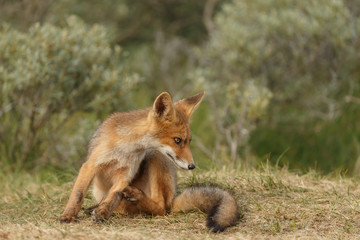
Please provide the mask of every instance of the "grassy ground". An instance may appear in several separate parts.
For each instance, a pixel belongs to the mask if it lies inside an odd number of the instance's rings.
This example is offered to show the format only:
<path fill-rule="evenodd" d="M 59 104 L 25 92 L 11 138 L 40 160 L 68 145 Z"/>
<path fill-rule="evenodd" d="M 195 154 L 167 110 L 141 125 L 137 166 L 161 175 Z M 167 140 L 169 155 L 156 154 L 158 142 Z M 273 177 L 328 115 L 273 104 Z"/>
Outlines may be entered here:
<path fill-rule="evenodd" d="M 360 235 L 360 181 L 356 179 L 349 179 L 337 177 L 321 177 L 314 172 L 299 176 L 284 169 L 280 170 L 266 168 L 261 170 L 228 170 L 205 172 L 182 173 L 179 177 L 180 189 L 193 182 L 207 183 L 212 181 L 233 192 L 237 198 L 243 217 L 237 226 L 230 228 L 223 233 L 213 234 L 208 231 L 205 226 L 205 214 L 199 212 L 161 217 L 139 216 L 133 217 L 113 216 L 110 221 L 103 223 L 93 223 L 90 217 L 81 212 L 79 216 L 79 222 L 74 224 L 58 224 L 57 217 L 62 213 L 73 183 L 58 178 L 54 173 L 44 176 L 21 173 L 8 175 L 4 174 L 0 175 L 0 239 L 151 239 L 290 239 L 358 239 Z M 85 200 L 85 206 L 89 206 L 94 203 L 89 193 Z"/>

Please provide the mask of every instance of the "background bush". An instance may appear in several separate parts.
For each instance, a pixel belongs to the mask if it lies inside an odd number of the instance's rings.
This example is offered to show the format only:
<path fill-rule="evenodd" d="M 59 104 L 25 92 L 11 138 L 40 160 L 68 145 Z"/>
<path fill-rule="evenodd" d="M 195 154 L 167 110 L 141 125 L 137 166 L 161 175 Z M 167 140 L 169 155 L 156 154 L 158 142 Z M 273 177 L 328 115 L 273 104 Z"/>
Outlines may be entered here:
<path fill-rule="evenodd" d="M 88 135 L 91 128 L 93 132 L 97 122 L 94 117 L 101 118 L 103 113 L 107 113 L 115 108 L 122 110 L 120 106 L 122 93 L 128 90 L 135 80 L 123 75 L 120 59 L 120 48 L 110 46 L 104 28 L 95 24 L 91 29 L 83 22 L 75 17 L 69 17 L 63 27 L 58 27 L 48 24 L 41 26 L 37 23 L 26 32 L 20 32 L 6 25 L 1 28 L 0 49 L 0 74 L 1 84 L 0 119 L 1 123 L 0 128 L 1 147 L 0 152 L 2 160 L 11 165 L 29 167 L 47 164 L 50 162 L 65 166 L 82 152 L 84 144 L 83 137 Z"/>
<path fill-rule="evenodd" d="M 89 25 L 100 23 L 106 27 L 108 35 L 94 34 L 90 39 L 103 36 L 102 40 L 111 51 L 111 61 L 97 60 L 93 57 L 88 58 L 110 71 L 118 70 L 116 87 L 97 87 L 85 98 L 117 93 L 118 97 L 101 98 L 93 103 L 87 101 L 67 118 L 68 108 L 50 115 L 47 124 L 56 126 L 63 119 L 68 119 L 58 134 L 52 134 L 51 142 L 55 147 L 47 148 L 50 134 L 35 134 L 41 137 L 29 152 L 27 160 L 20 160 L 32 133 L 23 129 L 31 122 L 31 106 L 17 115 L 12 111 L 10 119 L 9 104 L 2 100 L 0 117 L 6 124 L 1 129 L 2 136 L 7 139 L 1 147 L 1 157 L 8 162 L 25 162 L 31 165 L 41 162 L 75 161 L 84 150 L 83 136 L 89 136 L 97 122 L 110 112 L 133 108 L 148 106 L 159 92 L 167 90 L 177 99 L 190 95 L 201 89 L 207 90 L 205 102 L 195 115 L 192 124 L 194 136 L 194 156 L 203 168 L 209 167 L 209 158 L 216 165 L 250 163 L 267 160 L 301 169 L 314 168 L 326 172 L 336 169 L 347 169 L 356 173 L 356 166 L 360 166 L 360 128 L 358 120 L 360 116 L 360 55 L 359 51 L 360 11 L 358 0 L 311 1 L 273 0 L 266 1 L 256 0 L 232 1 L 217 0 L 185 1 L 181 0 L 137 1 L 112 1 L 28 0 L 24 1 L 0 1 L 0 21 L 11 23 L 4 31 L 30 36 L 36 40 L 25 43 L 35 48 L 39 40 L 35 29 L 50 28 L 66 30 L 70 26 L 63 23 L 67 15 L 76 14 Z M 46 93 L 50 95 L 57 92 L 67 96 L 74 81 L 86 81 L 89 66 L 85 63 L 78 65 L 79 75 L 70 75 L 62 84 L 69 84 L 68 88 L 48 88 Z M 49 58 L 43 61 L 45 71 L 22 67 L 23 75 L 40 76 L 36 81 L 43 81 L 46 72 L 60 72 Z M 126 96 L 124 101 L 119 100 L 128 89 L 119 84 L 135 74 L 143 80 L 131 92 L 133 96 Z M 95 44 L 85 50 L 83 37 L 79 37 L 78 47 L 88 52 L 101 47 Z M 13 61 L 35 57 L 38 50 L 29 50 L 28 57 L 14 56 Z M 3 72 L 11 72 L 11 65 L 0 58 Z M 5 43 L 20 49 L 26 41 L 14 40 L 14 43 Z M 123 55 L 117 55 L 113 47 L 119 43 L 123 48 Z M 36 103 L 43 109 L 48 105 L 39 96 Z M 76 58 L 70 54 L 65 63 L 73 65 Z M 7 136 L 23 136 L 23 141 L 12 140 Z M 81 23 L 82 28 L 87 29 L 82 35 L 90 34 L 89 27 Z M 39 26 L 27 29 L 36 22 L 41 22 Z M 9 91 L 15 96 L 22 96 L 17 91 Z M 37 120 L 44 113 L 39 110 Z M 23 99 L 19 104 L 31 102 Z M 74 134 L 73 128 L 79 130 L 78 134 Z M 71 41 L 66 40 L 66 45 L 72 45 Z M 127 85 L 133 84 L 132 76 Z M 103 26 L 92 27 L 104 30 Z M 103 52 L 99 50 L 97 54 L 101 56 Z M 34 66 L 41 61 L 33 61 Z M 99 70 L 98 74 L 107 71 Z M 23 131 L 20 135 L 15 131 Z"/>
<path fill-rule="evenodd" d="M 285 152 L 282 161 L 291 167 L 317 167 L 321 170 L 328 171 L 337 168 L 352 168 L 354 161 L 359 154 L 359 125 L 354 123 L 359 116 L 358 106 L 353 106 L 347 102 L 345 96 L 359 96 L 359 82 L 360 76 L 358 70 L 360 57 L 357 50 L 359 46 L 359 13 L 350 8 L 352 1 L 303 1 L 299 2 L 275 0 L 271 1 L 234 1 L 233 5 L 224 5 L 224 16 L 220 14 L 218 20 L 220 26 L 228 26 L 228 33 L 233 33 L 223 37 L 238 42 L 239 52 L 231 53 L 241 59 L 240 67 L 242 74 L 261 79 L 274 95 L 268 110 L 267 117 L 260 118 L 260 127 L 253 133 L 251 143 L 255 152 L 260 156 L 270 157 L 274 162 Z M 233 25 L 225 21 L 234 15 Z M 235 37 L 234 32 L 239 34 Z"/>
<path fill-rule="evenodd" d="M 358 124 L 352 124 L 359 112 L 346 102 L 344 96 L 359 94 L 359 76 L 353 73 L 360 59 L 356 49 L 359 45 L 359 18 L 347 6 L 345 1 L 305 1 L 297 2 L 284 0 L 256 1 L 235 1 L 224 4 L 222 10 L 215 16 L 215 26 L 205 47 L 201 48 L 200 63 L 196 73 L 210 95 L 208 99 L 212 108 L 212 125 L 216 132 L 215 149 L 220 148 L 222 137 L 226 143 L 227 155 L 234 161 L 245 152 L 244 148 L 238 148 L 247 143 L 247 137 L 259 122 L 260 126 L 252 135 L 250 143 L 254 152 L 265 159 L 270 159 L 276 162 L 282 156 L 282 162 L 293 167 L 315 167 L 327 171 L 338 167 L 350 168 L 359 153 L 357 149 L 359 144 Z M 268 104 L 270 96 L 272 96 L 266 116 L 262 114 Z"/>

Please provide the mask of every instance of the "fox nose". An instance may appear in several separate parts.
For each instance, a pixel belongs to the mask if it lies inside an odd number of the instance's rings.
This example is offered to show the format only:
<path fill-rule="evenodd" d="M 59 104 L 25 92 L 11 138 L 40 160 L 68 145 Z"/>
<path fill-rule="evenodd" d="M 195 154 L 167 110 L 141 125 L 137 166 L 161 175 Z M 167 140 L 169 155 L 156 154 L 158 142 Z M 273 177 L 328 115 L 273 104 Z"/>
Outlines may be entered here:
<path fill-rule="evenodd" d="M 191 170 L 195 168 L 195 164 L 189 164 L 188 167 L 189 170 Z"/>

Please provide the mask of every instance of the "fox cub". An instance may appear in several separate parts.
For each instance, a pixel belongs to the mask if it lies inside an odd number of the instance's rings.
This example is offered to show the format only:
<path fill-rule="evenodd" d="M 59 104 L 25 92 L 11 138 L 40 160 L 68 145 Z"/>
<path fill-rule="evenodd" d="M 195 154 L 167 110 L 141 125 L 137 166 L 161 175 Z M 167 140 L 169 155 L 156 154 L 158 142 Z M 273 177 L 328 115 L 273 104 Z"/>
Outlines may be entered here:
<path fill-rule="evenodd" d="M 155 215 L 165 215 L 167 211 L 176 212 L 186 212 L 191 210 L 198 209 L 208 213 L 207 226 L 214 232 L 222 231 L 235 224 L 238 218 L 238 211 L 236 201 L 227 191 L 214 187 L 192 187 L 184 190 L 180 195 L 176 197 L 176 174 L 174 166 L 182 169 L 193 170 L 195 166 L 190 149 L 191 136 L 190 127 L 190 117 L 203 98 L 204 92 L 199 93 L 191 97 L 173 103 L 171 97 L 167 92 L 163 92 L 156 99 L 152 107 L 127 113 L 115 113 L 105 120 L 97 130 L 90 141 L 87 158 L 80 170 L 64 212 L 58 219 L 62 222 L 73 222 L 78 214 L 89 186 L 93 181 L 93 193 L 98 204 L 91 208 L 93 221 L 100 221 L 109 218 L 113 212 L 128 214 L 135 214 L 143 212 Z"/>

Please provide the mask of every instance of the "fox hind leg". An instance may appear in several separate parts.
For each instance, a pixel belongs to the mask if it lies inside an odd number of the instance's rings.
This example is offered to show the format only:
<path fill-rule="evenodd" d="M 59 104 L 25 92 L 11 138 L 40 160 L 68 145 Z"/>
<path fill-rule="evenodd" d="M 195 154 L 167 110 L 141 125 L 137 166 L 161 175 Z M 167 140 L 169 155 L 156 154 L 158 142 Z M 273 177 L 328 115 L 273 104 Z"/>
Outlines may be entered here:
<path fill-rule="evenodd" d="M 132 186 L 129 186 L 124 190 L 123 194 L 124 198 L 129 202 L 136 206 L 139 212 L 143 212 L 154 215 L 158 215 L 162 216 L 166 214 L 166 211 L 164 201 L 162 201 L 157 199 L 155 199 L 159 201 L 156 201 L 137 188 Z"/>
<path fill-rule="evenodd" d="M 119 205 L 123 197 L 122 191 L 128 186 L 131 180 L 131 176 L 129 174 L 129 168 L 125 167 L 122 167 L 115 171 L 114 170 L 113 181 L 114 183 L 103 200 L 99 203 L 99 205 L 92 213 L 92 217 L 94 221 L 102 221 L 108 219 L 111 215 L 114 209 L 116 209 Z"/>

